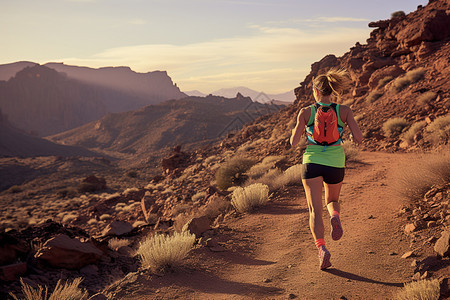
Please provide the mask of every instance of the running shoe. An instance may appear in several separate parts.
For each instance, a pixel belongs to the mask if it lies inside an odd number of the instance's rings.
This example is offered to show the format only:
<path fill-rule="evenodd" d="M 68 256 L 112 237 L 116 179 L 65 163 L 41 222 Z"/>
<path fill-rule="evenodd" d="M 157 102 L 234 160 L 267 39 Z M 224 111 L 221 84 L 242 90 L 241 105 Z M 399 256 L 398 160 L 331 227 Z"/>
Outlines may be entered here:
<path fill-rule="evenodd" d="M 326 246 L 320 246 L 319 249 L 319 255 L 320 265 L 320 269 L 323 270 L 327 268 L 331 267 L 332 263 L 331 265 L 330 259 L 331 255 L 329 251 L 324 247 Z"/>
<path fill-rule="evenodd" d="M 333 240 L 338 240 L 342 237 L 343 233 L 342 224 L 341 226 L 340 217 L 337 215 L 333 215 L 330 220 L 331 224 L 331 236 Z"/>

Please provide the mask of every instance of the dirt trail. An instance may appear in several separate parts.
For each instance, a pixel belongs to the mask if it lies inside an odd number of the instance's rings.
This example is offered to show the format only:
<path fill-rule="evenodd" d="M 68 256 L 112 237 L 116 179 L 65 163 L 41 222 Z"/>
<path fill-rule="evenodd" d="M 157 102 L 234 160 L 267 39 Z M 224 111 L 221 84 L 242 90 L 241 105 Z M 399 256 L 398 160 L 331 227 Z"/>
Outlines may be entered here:
<path fill-rule="evenodd" d="M 145 282 L 136 283 L 134 291 L 127 291 L 128 299 L 168 299 L 172 298 L 191 299 L 286 299 L 290 298 L 305 299 L 388 299 L 410 279 L 412 274 L 411 261 L 407 259 L 402 259 L 401 255 L 409 249 L 406 239 L 402 236 L 400 222 L 396 215 L 402 205 L 402 200 L 391 193 L 390 186 L 393 174 L 388 169 L 395 169 L 401 159 L 412 157 L 407 155 L 363 152 L 361 156 L 362 163 L 353 163 L 348 165 L 341 196 L 341 217 L 344 229 L 344 235 L 340 241 L 332 241 L 329 232 L 330 227 L 325 208 L 324 215 L 327 247 L 332 255 L 331 259 L 333 267 L 326 271 L 319 271 L 317 253 L 309 228 L 306 200 L 301 187 L 293 187 L 253 214 L 245 215 L 227 222 L 225 226 L 223 246 L 229 251 L 219 252 L 211 252 L 206 249 L 196 252 L 193 258 L 199 265 L 170 274 L 160 277 L 153 276 Z"/>

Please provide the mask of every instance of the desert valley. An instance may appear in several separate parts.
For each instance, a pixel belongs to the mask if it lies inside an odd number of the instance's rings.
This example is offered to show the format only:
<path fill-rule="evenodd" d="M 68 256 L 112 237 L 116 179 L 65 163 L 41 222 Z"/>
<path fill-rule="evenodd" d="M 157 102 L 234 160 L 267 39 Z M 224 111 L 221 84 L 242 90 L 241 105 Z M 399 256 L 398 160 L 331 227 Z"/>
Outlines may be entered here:
<path fill-rule="evenodd" d="M 397 12 L 389 19 L 368 23 L 373 30 L 365 43 L 357 43 L 340 57 L 331 54 L 312 64 L 310 72 L 291 93 L 270 95 L 245 89 L 231 97 L 225 89 L 205 96 L 198 91 L 182 92 L 165 71 L 138 73 L 127 67 L 90 68 L 54 63 L 17 62 L 0 66 L 0 299 L 13 299 L 26 293 L 22 286 L 47 287 L 51 293 L 59 282 L 77 282 L 82 296 L 72 299 L 399 299 L 406 283 L 427 281 L 437 283 L 440 300 L 450 298 L 450 148 L 450 1 L 434 0 L 408 14 Z M 353 83 L 338 102 L 353 110 L 364 137 L 362 144 L 354 144 L 347 128 L 343 136 L 347 170 L 341 197 L 344 238 L 331 244 L 333 267 L 325 272 L 318 269 L 316 252 L 308 224 L 308 210 L 299 172 L 306 143 L 291 148 L 289 140 L 300 109 L 314 103 L 311 80 L 331 68 L 346 68 Z M 191 246 L 177 264 L 148 265 L 141 245 L 150 237 L 187 234 Z M 242 211 L 236 204 L 237 193 L 253 186 L 267 192 L 264 205 Z"/>

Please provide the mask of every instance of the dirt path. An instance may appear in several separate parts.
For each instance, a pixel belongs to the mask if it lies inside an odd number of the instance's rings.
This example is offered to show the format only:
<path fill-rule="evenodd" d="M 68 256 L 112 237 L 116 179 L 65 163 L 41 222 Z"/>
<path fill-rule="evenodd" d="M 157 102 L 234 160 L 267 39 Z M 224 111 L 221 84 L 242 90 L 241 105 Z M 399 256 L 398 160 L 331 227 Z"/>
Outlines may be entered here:
<path fill-rule="evenodd" d="M 196 252 L 193 260 L 200 264 L 174 273 L 160 277 L 153 276 L 145 282 L 136 283 L 134 291 L 127 291 L 129 299 L 274 299 L 388 299 L 410 279 L 412 274 L 411 261 L 407 259 L 402 259 L 401 255 L 409 249 L 407 242 L 402 236 L 400 222 L 396 215 L 402 204 L 402 200 L 392 194 L 389 186 L 393 175 L 387 172 L 388 168 L 394 168 L 405 155 L 366 152 L 361 154 L 362 163 L 349 164 L 341 196 L 342 209 L 341 217 L 344 228 L 344 237 L 339 241 L 332 241 L 329 235 L 330 224 L 325 222 L 327 247 L 331 251 L 333 267 L 327 271 L 319 271 L 317 253 L 309 228 L 306 201 L 301 187 L 292 187 L 285 193 L 254 213 L 228 221 L 223 232 L 223 246 L 229 251 L 219 252 L 211 252 L 205 248 Z M 329 218 L 324 209 L 324 221 Z"/>

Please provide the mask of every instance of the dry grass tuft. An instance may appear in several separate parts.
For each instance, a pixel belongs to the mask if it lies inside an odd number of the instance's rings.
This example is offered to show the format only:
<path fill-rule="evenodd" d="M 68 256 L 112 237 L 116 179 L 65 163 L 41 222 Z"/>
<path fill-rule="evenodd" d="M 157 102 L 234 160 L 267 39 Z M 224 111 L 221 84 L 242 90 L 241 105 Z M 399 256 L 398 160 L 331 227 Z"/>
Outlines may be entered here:
<path fill-rule="evenodd" d="M 448 151 L 447 152 L 443 151 L 442 153 L 428 154 L 416 157 L 413 163 L 405 164 L 399 168 L 398 168 L 396 176 L 397 180 L 395 181 L 393 186 L 396 192 L 401 196 L 409 200 L 417 200 L 423 198 L 424 194 L 434 185 L 445 185 L 450 179 L 450 155 Z"/>
<path fill-rule="evenodd" d="M 396 136 L 400 134 L 404 128 L 408 126 L 410 124 L 403 118 L 391 118 L 384 122 L 382 128 L 384 132 L 385 136 L 390 137 Z"/>
<path fill-rule="evenodd" d="M 142 262 L 142 266 L 147 269 L 150 268 L 156 270 L 164 270 L 168 268 L 177 266 L 181 264 L 183 260 L 192 248 L 195 241 L 195 236 L 187 231 L 179 233 L 176 232 L 172 235 L 156 234 L 153 236 L 148 238 L 141 242 L 137 253 L 140 257 Z"/>
<path fill-rule="evenodd" d="M 450 136 L 450 115 L 446 115 L 436 118 L 426 129 L 427 133 L 430 133 L 425 137 L 435 145 L 440 144 L 447 144 Z"/>
<path fill-rule="evenodd" d="M 411 145 L 414 143 L 414 139 L 415 135 L 419 132 L 426 126 L 426 122 L 424 121 L 420 121 L 415 123 L 408 129 L 408 130 L 401 135 L 401 139 L 405 141 L 410 145 Z"/>
<path fill-rule="evenodd" d="M 437 95 L 435 92 L 429 91 L 420 95 L 417 99 L 417 103 L 419 106 L 423 106 L 429 104 L 435 99 L 436 99 Z"/>
<path fill-rule="evenodd" d="M 61 280 L 58 281 L 56 286 L 52 294 L 48 296 L 48 287 L 43 288 L 42 286 L 38 285 L 38 287 L 34 288 L 25 283 L 24 283 L 22 279 L 20 280 L 22 287 L 22 292 L 25 297 L 23 298 L 19 298 L 10 292 L 10 294 L 13 299 L 18 300 L 62 300 L 60 299 L 69 300 L 76 300 L 87 299 L 88 294 L 87 291 L 81 290 L 79 286 L 83 279 L 81 278 L 76 278 L 70 283 L 67 282 L 62 285 Z"/>
<path fill-rule="evenodd" d="M 366 99 L 367 104 L 368 103 L 372 103 L 379 99 L 379 98 L 383 96 L 383 93 L 378 91 L 379 90 L 374 90 L 370 92 Z"/>
<path fill-rule="evenodd" d="M 438 279 L 431 280 L 425 280 L 415 281 L 405 284 L 403 288 L 397 295 L 396 299 L 401 300 L 438 300 L 440 296 L 440 285 Z"/>
<path fill-rule="evenodd" d="M 269 195 L 269 187 L 261 183 L 255 183 L 244 188 L 238 187 L 233 191 L 231 203 L 235 209 L 239 212 L 249 212 L 256 207 L 260 206 L 264 204 L 268 201 Z"/>
<path fill-rule="evenodd" d="M 396 79 L 393 83 L 392 87 L 395 92 L 399 92 L 408 86 L 420 80 L 424 77 L 425 73 L 426 72 L 424 68 L 417 68 L 419 69 L 412 70 L 408 72 L 403 76 Z"/>

